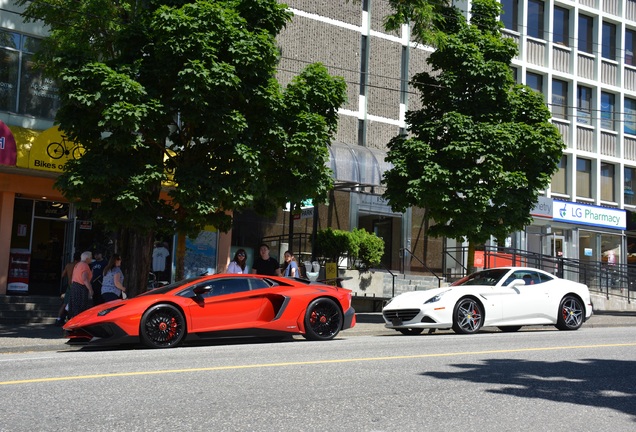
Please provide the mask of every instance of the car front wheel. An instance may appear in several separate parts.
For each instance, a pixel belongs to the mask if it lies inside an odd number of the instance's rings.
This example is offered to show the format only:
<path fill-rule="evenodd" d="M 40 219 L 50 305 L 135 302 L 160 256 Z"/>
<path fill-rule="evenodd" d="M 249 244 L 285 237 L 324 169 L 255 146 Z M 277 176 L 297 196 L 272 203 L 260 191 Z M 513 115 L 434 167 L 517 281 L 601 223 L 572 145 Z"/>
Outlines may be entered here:
<path fill-rule="evenodd" d="M 308 307 L 305 316 L 305 332 L 304 337 L 309 340 L 331 340 L 338 334 L 343 325 L 343 314 L 338 305 L 332 300 L 328 298 L 319 298 L 312 301 Z"/>
<path fill-rule="evenodd" d="M 470 334 L 478 332 L 483 325 L 484 314 L 481 304 L 473 298 L 467 297 L 459 300 L 454 308 L 453 317 L 453 323 L 452 327 L 455 333 L 464 334 Z"/>
<path fill-rule="evenodd" d="M 560 330 L 576 330 L 581 327 L 583 322 L 584 308 L 582 301 L 576 297 L 572 296 L 565 296 L 560 303 L 558 314 L 556 327 Z"/>
<path fill-rule="evenodd" d="M 152 307 L 145 312 L 142 318 L 140 328 L 140 334 L 142 342 L 147 346 L 151 348 L 169 348 L 177 346 L 185 336 L 186 330 L 186 325 L 185 320 L 181 312 L 174 306 L 167 304 L 160 304 Z"/>

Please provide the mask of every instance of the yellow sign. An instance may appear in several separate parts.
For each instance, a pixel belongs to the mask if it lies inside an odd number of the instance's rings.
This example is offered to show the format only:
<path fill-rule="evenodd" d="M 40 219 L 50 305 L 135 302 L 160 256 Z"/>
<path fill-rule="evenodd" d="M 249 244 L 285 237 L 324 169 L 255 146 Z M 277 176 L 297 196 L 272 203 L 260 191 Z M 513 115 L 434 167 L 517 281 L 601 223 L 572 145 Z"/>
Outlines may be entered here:
<path fill-rule="evenodd" d="M 55 126 L 44 131 L 33 140 L 29 157 L 29 163 L 28 168 L 56 172 L 62 172 L 65 164 L 69 159 L 78 159 L 84 154 L 85 150 L 81 145 L 67 139 L 58 128 L 59 127 Z"/>
<path fill-rule="evenodd" d="M 325 264 L 325 272 L 326 277 L 324 277 L 328 280 L 335 280 L 337 277 L 337 264 L 332 262 L 329 262 Z"/>

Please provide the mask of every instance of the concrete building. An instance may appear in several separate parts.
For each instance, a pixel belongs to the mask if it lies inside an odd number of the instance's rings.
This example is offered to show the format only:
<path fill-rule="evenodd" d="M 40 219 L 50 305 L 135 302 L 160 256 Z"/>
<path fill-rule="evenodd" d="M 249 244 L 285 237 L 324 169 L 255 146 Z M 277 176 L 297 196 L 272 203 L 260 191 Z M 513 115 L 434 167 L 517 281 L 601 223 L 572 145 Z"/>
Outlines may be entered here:
<path fill-rule="evenodd" d="M 636 208 L 636 64 L 632 54 L 636 29 L 636 0 L 597 0 L 503 0 L 505 35 L 517 41 L 519 54 L 512 64 L 517 80 L 542 93 L 567 146 L 559 170 L 534 211 L 534 222 L 522 232 L 512 234 L 504 246 L 545 254 L 594 261 L 610 261 L 627 264 L 636 250 L 636 235 L 631 234 L 632 213 Z M 340 110 L 338 134 L 330 149 L 335 185 L 328 204 L 305 210 L 298 220 L 282 209 L 274 218 L 264 218 L 246 211 L 235 215 L 234 229 L 225 235 L 211 229 L 192 241 L 206 247 L 206 263 L 191 270 L 222 271 L 237 248 L 246 248 L 251 260 L 263 240 L 272 246 L 272 255 L 280 259 L 285 249 L 292 249 L 301 260 L 311 259 L 311 233 L 327 227 L 342 229 L 364 228 L 385 238 L 386 250 L 383 266 L 394 271 L 442 270 L 443 240 L 426 237 L 427 223 L 422 209 L 413 208 L 404 213 L 394 213 L 382 198 L 381 174 L 389 168 L 384 157 L 388 140 L 405 129 L 405 112 L 419 107 L 418 95 L 408 87 L 409 77 L 425 68 L 431 48 L 413 43 L 408 25 L 393 34 L 384 31 L 383 20 L 390 10 L 387 0 L 286 0 L 295 17 L 278 38 L 282 55 L 278 73 L 283 86 L 309 63 L 321 62 L 335 75 L 343 76 L 348 84 L 348 103 Z M 12 0 L 0 0 L 0 137 L 5 144 L 0 153 L 0 295 L 9 292 L 52 295 L 58 293 L 60 272 L 75 250 L 108 246 L 108 234 L 63 198 L 52 186 L 66 159 L 74 156 L 76 144 L 66 142 L 52 123 L 58 102 L 55 84 L 32 71 L 32 54 L 46 31 L 37 23 L 25 23 Z M 11 141 L 16 151 L 10 156 L 6 150 Z M 58 148 L 67 151 L 56 159 Z"/>

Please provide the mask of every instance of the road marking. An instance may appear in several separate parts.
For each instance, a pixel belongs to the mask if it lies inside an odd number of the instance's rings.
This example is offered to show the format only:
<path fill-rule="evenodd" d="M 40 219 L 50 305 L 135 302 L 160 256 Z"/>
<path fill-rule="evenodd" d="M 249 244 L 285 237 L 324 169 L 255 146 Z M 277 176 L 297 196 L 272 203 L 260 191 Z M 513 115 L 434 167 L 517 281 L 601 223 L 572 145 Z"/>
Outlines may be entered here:
<path fill-rule="evenodd" d="M 7 381 L 0 382 L 0 385 L 11 385 L 66 381 L 105 378 L 184 373 L 231 370 L 266 368 L 308 365 L 330 364 L 411 359 L 475 355 L 530 352 L 542 351 L 571 350 L 597 348 L 627 347 L 636 346 L 636 343 L 623 343 L 621 344 L 608 344 L 530 348 L 497 350 L 472 351 L 449 353 L 425 354 L 390 356 L 343 359 L 321 360 L 274 363 L 243 365 L 221 366 L 181 369 L 113 373 L 73 376 L 54 377 Z"/>

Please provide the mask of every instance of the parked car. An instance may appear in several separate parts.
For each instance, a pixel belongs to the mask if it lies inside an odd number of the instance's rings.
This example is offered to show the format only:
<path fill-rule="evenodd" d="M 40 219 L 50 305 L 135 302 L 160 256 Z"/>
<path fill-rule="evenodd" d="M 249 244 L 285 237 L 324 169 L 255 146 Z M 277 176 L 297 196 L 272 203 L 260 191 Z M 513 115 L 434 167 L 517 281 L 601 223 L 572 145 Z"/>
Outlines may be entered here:
<path fill-rule="evenodd" d="M 506 332 L 516 331 L 527 325 L 554 325 L 561 330 L 577 330 L 593 313 L 588 287 L 583 284 L 559 278 L 539 269 L 524 267 L 504 267 L 482 270 L 465 277 L 448 287 L 403 293 L 395 297 L 382 310 L 386 326 L 407 335 L 419 334 L 425 329 L 452 329 L 457 333 L 469 334 L 478 332 L 483 326 L 495 326 Z"/>
<path fill-rule="evenodd" d="M 342 330 L 355 326 L 355 311 L 351 306 L 351 291 L 323 284 L 300 279 L 243 274 L 218 274 L 193 278 L 150 290 L 134 298 L 109 302 L 87 310 L 68 321 L 64 327 L 71 341 L 84 341 L 94 344 L 142 343 L 151 348 L 167 348 L 177 346 L 183 341 L 224 336 L 257 336 L 278 337 L 299 334 L 310 340 L 331 340 Z"/>

